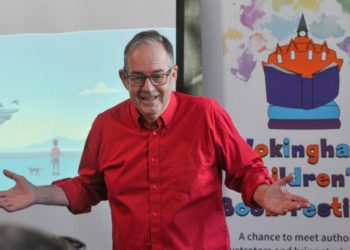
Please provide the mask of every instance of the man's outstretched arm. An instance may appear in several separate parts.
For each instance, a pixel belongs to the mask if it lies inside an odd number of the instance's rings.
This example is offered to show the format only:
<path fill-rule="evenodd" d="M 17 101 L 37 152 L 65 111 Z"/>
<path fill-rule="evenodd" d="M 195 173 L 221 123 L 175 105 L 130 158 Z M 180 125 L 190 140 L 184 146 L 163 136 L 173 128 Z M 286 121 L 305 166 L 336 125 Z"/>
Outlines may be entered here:
<path fill-rule="evenodd" d="M 26 208 L 35 204 L 55 205 L 62 206 L 69 206 L 69 202 L 63 190 L 59 187 L 55 185 L 40 186 L 36 186 L 31 183 L 24 177 L 7 170 L 4 170 L 4 175 L 9 178 L 15 181 L 15 186 L 8 190 L 4 191 L 0 191 L 0 208 L 2 208 L 9 212 L 14 212 Z"/>

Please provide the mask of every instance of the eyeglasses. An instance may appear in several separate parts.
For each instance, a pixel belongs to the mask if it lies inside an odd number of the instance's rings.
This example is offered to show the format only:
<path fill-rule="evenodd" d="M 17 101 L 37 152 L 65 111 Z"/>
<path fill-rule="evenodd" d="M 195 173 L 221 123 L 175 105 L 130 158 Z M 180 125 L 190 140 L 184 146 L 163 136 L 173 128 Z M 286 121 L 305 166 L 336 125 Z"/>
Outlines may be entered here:
<path fill-rule="evenodd" d="M 151 83 L 155 86 L 158 86 L 166 84 L 168 80 L 168 78 L 173 68 L 172 66 L 166 73 L 156 73 L 149 75 L 138 74 L 127 76 L 128 81 L 131 86 L 136 87 L 142 87 L 144 84 L 147 78 L 150 79 Z"/>

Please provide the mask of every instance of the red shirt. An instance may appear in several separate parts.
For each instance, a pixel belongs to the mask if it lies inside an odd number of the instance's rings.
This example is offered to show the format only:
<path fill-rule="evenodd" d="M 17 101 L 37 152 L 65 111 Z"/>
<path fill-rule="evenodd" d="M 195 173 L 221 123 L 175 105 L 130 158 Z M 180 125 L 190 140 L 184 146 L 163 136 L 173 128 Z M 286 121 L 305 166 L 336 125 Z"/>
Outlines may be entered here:
<path fill-rule="evenodd" d="M 225 184 L 229 188 L 242 193 L 245 204 L 252 205 L 252 195 L 257 186 L 264 183 L 269 184 L 271 180 L 260 158 L 241 137 L 235 128 L 229 116 L 215 100 L 203 97 L 196 97 L 174 92 L 171 97 L 169 105 L 158 121 L 158 128 L 152 130 L 145 127 L 130 99 L 104 112 L 97 117 L 88 136 L 80 164 L 78 177 L 54 182 L 63 189 L 70 201 L 70 210 L 74 213 L 90 212 L 92 206 L 103 200 L 109 199 L 112 214 L 113 250 L 140 249 L 170 249 L 179 250 L 194 249 L 225 250 L 230 248 L 229 239 L 222 199 L 222 169 L 226 172 Z"/>

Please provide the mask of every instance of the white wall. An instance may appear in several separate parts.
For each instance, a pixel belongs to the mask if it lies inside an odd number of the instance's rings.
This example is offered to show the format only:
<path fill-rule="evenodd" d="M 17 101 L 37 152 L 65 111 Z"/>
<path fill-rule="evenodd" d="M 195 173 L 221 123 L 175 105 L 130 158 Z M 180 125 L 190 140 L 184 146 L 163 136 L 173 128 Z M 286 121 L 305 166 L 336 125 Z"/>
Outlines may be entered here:
<path fill-rule="evenodd" d="M 170 0 L 154 0 L 150 1 L 138 0 L 119 1 L 113 0 L 104 0 L 100 1 L 90 0 L 63 0 L 57 1 L 33 0 L 29 1 L 23 0 L 0 0 L 0 34 L 6 34 L 46 32 L 62 32 L 107 29 L 122 29 L 152 27 L 175 27 L 176 1 Z"/>

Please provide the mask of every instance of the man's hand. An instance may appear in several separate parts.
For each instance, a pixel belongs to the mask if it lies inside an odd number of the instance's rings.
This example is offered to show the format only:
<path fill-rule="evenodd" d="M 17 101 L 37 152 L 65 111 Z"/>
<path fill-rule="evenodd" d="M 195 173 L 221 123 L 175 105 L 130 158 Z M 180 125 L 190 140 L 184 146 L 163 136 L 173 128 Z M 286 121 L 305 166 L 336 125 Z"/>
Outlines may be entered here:
<path fill-rule="evenodd" d="M 295 195 L 287 191 L 286 187 L 285 185 L 289 182 L 293 180 L 293 175 L 289 175 L 281 179 L 271 185 L 262 185 L 257 188 L 253 196 L 254 200 L 261 206 L 273 214 L 278 214 L 280 215 L 285 214 L 289 211 L 296 210 L 300 208 L 306 208 L 310 205 L 307 199 L 301 196 Z"/>
<path fill-rule="evenodd" d="M 8 190 L 4 191 L 0 191 L 0 208 L 2 208 L 9 212 L 17 211 L 28 207 L 35 204 L 55 205 L 64 206 L 69 206 L 69 202 L 63 190 L 59 187 L 55 185 L 40 186 L 36 186 L 31 183 L 24 177 L 7 170 L 4 170 L 4 175 L 9 178 L 15 181 L 15 186 Z"/>
<path fill-rule="evenodd" d="M 4 170 L 4 175 L 12 180 L 16 183 L 14 187 L 8 190 L 4 191 L 0 191 L 0 207 L 5 209 L 6 211 L 11 212 L 23 209 L 29 207 L 35 203 L 35 188 L 33 184 L 32 184 L 24 177 L 7 170 Z"/>

